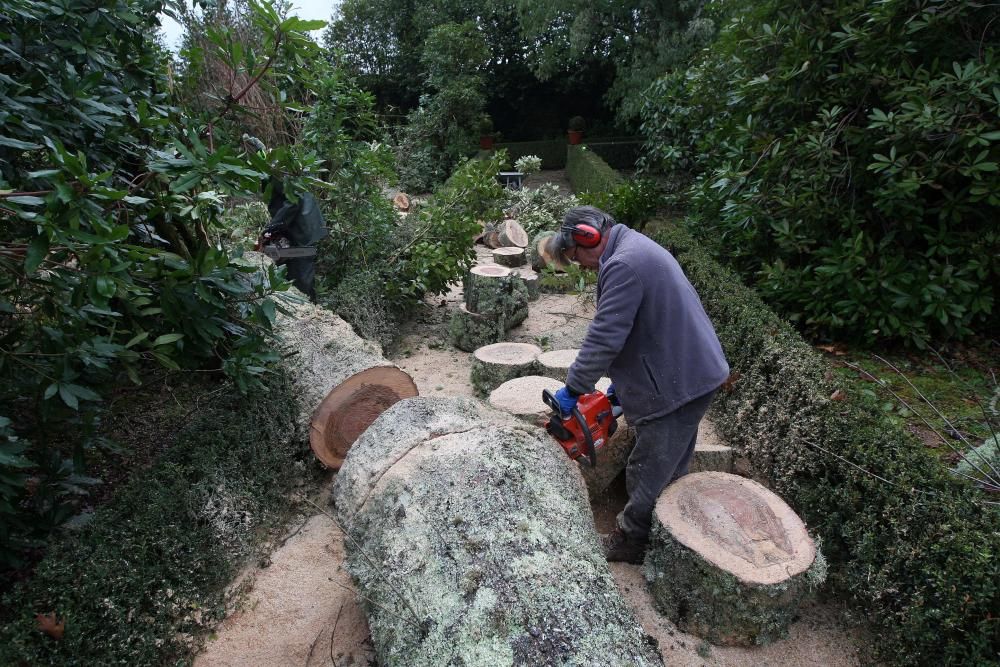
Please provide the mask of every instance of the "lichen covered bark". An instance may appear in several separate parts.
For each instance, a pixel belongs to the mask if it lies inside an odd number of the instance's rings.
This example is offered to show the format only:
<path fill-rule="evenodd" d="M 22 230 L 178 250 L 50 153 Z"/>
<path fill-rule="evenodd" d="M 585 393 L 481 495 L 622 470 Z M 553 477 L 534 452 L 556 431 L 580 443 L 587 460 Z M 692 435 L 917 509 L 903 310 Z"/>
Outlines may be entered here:
<path fill-rule="evenodd" d="M 643 568 L 644 574 L 658 610 L 684 631 L 701 637 L 714 644 L 747 646 L 768 643 L 786 636 L 788 628 L 804 598 L 826 579 L 827 563 L 818 549 L 813 563 L 807 570 L 780 583 L 768 585 L 750 585 L 710 563 L 676 540 L 658 519 L 654 511 L 650 542 Z"/>
<path fill-rule="evenodd" d="M 494 363 L 474 357 L 471 372 L 471 383 L 480 396 L 486 396 L 492 391 L 504 383 L 512 379 L 536 374 L 536 364 L 534 359 L 526 360 L 522 363 Z"/>
<path fill-rule="evenodd" d="M 497 317 L 491 314 L 483 314 L 473 313 L 464 308 L 456 310 L 453 314 L 449 326 L 449 337 L 452 344 L 463 351 L 471 352 L 482 346 L 503 341 L 508 330 L 524 321 L 528 314 L 527 305 L 519 310 L 508 313 L 501 317 Z"/>
<path fill-rule="evenodd" d="M 380 417 L 355 444 L 334 484 L 336 509 L 347 532 L 348 567 L 362 594 L 379 663 L 412 667 L 448 665 L 482 666 L 568 664 L 591 665 L 661 665 L 658 653 L 622 599 L 601 554 L 582 480 L 560 448 L 543 432 L 473 400 L 414 398 L 399 402 Z"/>

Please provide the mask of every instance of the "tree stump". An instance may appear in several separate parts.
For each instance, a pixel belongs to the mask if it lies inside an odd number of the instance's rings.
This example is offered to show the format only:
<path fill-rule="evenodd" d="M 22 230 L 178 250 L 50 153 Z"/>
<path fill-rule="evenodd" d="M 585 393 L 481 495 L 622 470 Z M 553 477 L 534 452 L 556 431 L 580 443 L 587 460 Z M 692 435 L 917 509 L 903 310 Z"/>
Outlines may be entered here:
<path fill-rule="evenodd" d="M 449 337 L 452 344 L 457 348 L 467 352 L 472 352 L 479 347 L 504 340 L 505 328 L 491 314 L 481 314 L 471 312 L 463 305 L 458 309 L 454 311 L 449 326 Z"/>
<path fill-rule="evenodd" d="M 538 426 L 543 426 L 551 411 L 549 407 L 544 404 L 542 397 L 542 391 L 546 389 L 554 393 L 564 384 L 549 377 L 533 376 L 525 376 L 510 380 L 502 384 L 492 391 L 489 396 L 489 403 L 494 407 Z"/>
<path fill-rule="evenodd" d="M 453 664 L 495 666 L 562 664 L 661 666 L 660 656 L 621 596 L 600 551 L 589 506 L 576 468 L 547 434 L 473 400 L 417 398 L 397 402 L 359 438 L 334 482 L 333 499 L 346 536 L 347 567 L 359 590 L 378 664 L 428 667 Z"/>
<path fill-rule="evenodd" d="M 498 234 L 498 241 L 505 247 L 510 247 L 527 248 L 529 241 L 529 237 L 521 225 L 514 220 L 508 219 L 501 222 L 497 230 Z"/>
<path fill-rule="evenodd" d="M 516 277 L 512 278 L 512 271 L 508 268 L 493 264 L 480 264 L 472 267 L 463 280 L 463 290 L 467 309 L 471 312 L 485 314 L 501 312 L 511 312 L 527 307 L 527 288 Z"/>
<path fill-rule="evenodd" d="M 529 301 L 534 301 L 538 299 L 540 295 L 539 280 L 539 275 L 534 271 L 527 267 L 519 267 L 512 270 L 525 285 L 527 289 Z"/>
<path fill-rule="evenodd" d="M 396 207 L 399 211 L 406 212 L 408 211 L 411 205 L 410 200 L 407 194 L 400 192 L 393 198 L 393 202 Z"/>
<path fill-rule="evenodd" d="M 507 267 L 519 267 L 525 264 L 525 252 L 523 248 L 511 247 L 501 247 L 493 250 L 493 259 L 495 263 Z"/>
<path fill-rule="evenodd" d="M 827 567 L 800 518 L 775 494 L 751 480 L 717 471 L 688 474 L 671 484 L 657 500 L 644 571 L 658 609 L 684 631 L 698 635 L 715 644 L 750 645 L 768 642 L 784 635 L 802 599 L 824 581 Z"/>
<path fill-rule="evenodd" d="M 518 377 L 534 374 L 536 357 L 541 353 L 541 349 L 534 345 L 524 343 L 500 342 L 475 349 L 471 377 L 472 385 L 483 397 L 505 382 Z"/>
<path fill-rule="evenodd" d="M 539 355 L 538 360 L 538 365 L 540 370 L 540 374 L 549 377 L 565 382 L 570 367 L 575 360 L 579 352 L 579 349 L 564 349 L 562 350 L 553 350 Z"/>

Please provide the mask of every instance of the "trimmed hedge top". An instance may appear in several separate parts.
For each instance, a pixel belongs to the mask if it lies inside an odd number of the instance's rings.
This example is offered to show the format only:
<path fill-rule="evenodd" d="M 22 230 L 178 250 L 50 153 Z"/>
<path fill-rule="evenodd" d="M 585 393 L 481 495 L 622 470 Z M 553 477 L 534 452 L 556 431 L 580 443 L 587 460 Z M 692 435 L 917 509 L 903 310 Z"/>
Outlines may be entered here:
<path fill-rule="evenodd" d="M 582 145 L 566 145 L 566 174 L 575 192 L 579 193 L 588 192 L 614 192 L 623 182 L 621 175 L 607 164 L 598 154 Z"/>
<path fill-rule="evenodd" d="M 917 441 L 891 423 L 869 402 L 845 387 L 846 401 L 832 399 L 836 386 L 826 362 L 786 323 L 777 317 L 737 276 L 714 261 L 686 231 L 672 227 L 654 237 L 676 256 L 698 293 L 718 333 L 732 368 L 741 374 L 730 392 L 720 391 L 712 409 L 713 418 L 731 444 L 750 460 L 753 474 L 763 478 L 797 510 L 820 537 L 831 564 L 831 583 L 866 609 L 871 622 L 885 640 L 873 647 L 880 658 L 903 664 L 994 664 L 1000 650 L 1000 511 L 983 503 L 979 492 L 950 478 L 937 461 L 926 455 Z"/>

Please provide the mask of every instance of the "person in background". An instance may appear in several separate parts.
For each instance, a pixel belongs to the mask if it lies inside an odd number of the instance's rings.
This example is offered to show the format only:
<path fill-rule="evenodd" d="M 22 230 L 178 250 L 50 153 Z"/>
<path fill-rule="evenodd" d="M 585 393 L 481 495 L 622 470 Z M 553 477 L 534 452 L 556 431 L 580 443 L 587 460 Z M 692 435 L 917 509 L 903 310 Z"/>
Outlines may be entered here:
<path fill-rule="evenodd" d="M 272 192 L 267 206 L 271 219 L 263 232 L 263 244 L 272 244 L 277 247 L 277 264 L 286 266 L 286 274 L 296 287 L 315 302 L 314 278 L 315 274 L 316 243 L 329 234 L 315 198 L 308 192 L 301 193 L 294 203 L 286 197 L 284 184 L 280 180 L 272 178 L 268 183 Z"/>
<path fill-rule="evenodd" d="M 563 413 L 570 414 L 580 395 L 593 392 L 596 381 L 607 374 L 613 381 L 607 397 L 622 407 L 626 420 L 636 429 L 637 441 L 626 466 L 627 504 L 617 518 L 617 528 L 601 539 L 608 561 L 641 562 L 646 549 L 653 507 L 660 493 L 670 482 L 686 473 L 693 453 L 699 424 L 718 389 L 729 376 L 729 367 L 717 336 L 695 290 L 671 253 L 644 235 L 614 221 L 610 215 L 590 205 L 569 209 L 551 250 L 561 252 L 563 258 L 598 272 L 597 310 L 578 355 L 569 370 L 566 385 L 555 393 Z"/>

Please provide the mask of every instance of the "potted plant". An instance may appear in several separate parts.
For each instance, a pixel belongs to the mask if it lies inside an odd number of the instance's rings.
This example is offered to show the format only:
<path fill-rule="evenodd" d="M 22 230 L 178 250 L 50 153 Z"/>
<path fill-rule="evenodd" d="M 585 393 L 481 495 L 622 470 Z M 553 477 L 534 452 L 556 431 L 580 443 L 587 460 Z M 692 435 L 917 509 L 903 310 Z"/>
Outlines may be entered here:
<path fill-rule="evenodd" d="M 574 116 L 569 120 L 568 127 L 568 140 L 569 144 L 576 145 L 581 143 L 583 137 L 583 133 L 585 129 L 585 121 L 583 117 L 579 116 Z"/>
<path fill-rule="evenodd" d="M 494 145 L 493 124 L 492 118 L 487 114 L 483 114 L 480 119 L 479 125 L 480 137 L 480 148 L 484 150 L 492 150 Z"/>

